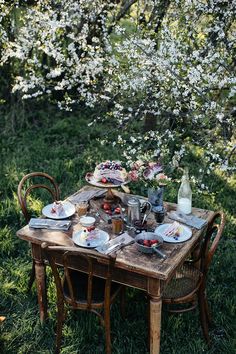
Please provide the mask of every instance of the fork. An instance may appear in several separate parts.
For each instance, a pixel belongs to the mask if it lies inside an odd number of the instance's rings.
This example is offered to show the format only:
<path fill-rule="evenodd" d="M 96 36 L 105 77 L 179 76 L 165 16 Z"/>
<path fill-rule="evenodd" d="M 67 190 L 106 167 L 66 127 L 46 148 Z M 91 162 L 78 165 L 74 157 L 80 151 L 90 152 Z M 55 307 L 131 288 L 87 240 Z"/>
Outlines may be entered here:
<path fill-rule="evenodd" d="M 108 248 L 105 252 L 105 254 L 108 254 L 115 251 L 121 247 L 123 244 L 124 246 L 125 237 L 124 237 L 117 243 L 116 243 Z"/>

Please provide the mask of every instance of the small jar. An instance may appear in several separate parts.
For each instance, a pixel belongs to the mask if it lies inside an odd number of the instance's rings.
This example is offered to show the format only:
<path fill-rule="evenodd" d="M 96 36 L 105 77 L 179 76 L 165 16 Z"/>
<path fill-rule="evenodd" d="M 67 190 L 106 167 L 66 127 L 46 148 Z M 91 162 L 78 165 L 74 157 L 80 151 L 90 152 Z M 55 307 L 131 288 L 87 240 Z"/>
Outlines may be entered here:
<path fill-rule="evenodd" d="M 115 234 L 120 234 L 123 230 L 124 223 L 123 222 L 122 218 L 114 216 L 113 218 L 112 216 L 112 232 Z"/>
<path fill-rule="evenodd" d="M 154 216 L 157 223 L 163 223 L 165 216 L 165 209 L 164 209 L 161 211 L 154 212 Z"/>
<path fill-rule="evenodd" d="M 88 203 L 86 202 L 81 202 L 76 205 L 76 210 L 79 216 L 87 215 L 86 214 L 88 209 Z"/>

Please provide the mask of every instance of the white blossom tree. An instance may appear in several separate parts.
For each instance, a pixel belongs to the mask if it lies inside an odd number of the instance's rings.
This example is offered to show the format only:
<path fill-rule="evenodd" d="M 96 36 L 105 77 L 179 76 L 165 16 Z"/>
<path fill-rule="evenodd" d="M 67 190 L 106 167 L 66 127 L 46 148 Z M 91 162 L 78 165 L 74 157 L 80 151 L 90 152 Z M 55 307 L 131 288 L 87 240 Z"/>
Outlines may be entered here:
<path fill-rule="evenodd" d="M 235 141 L 234 125 L 235 121 L 234 99 L 235 95 L 235 23 L 236 1 L 214 0 L 205 1 L 189 0 L 103 1 L 99 0 L 15 1 L 12 11 L 18 7 L 18 26 L 12 19 L 7 1 L 0 1 L 2 13 L 0 19 L 1 42 L 0 61 L 2 68 L 13 62 L 15 70 L 13 76 L 12 91 L 20 93 L 23 99 L 48 98 L 66 110 L 71 110 L 82 103 L 96 109 L 97 117 L 91 124 L 103 122 L 114 131 L 118 126 L 117 142 L 112 143 L 122 145 L 125 160 L 130 164 L 134 159 L 158 155 L 171 165 L 176 167 L 190 154 L 194 153 L 200 156 L 202 160 L 199 176 L 203 176 L 204 172 L 208 174 L 218 166 L 225 170 L 229 169 L 227 157 L 234 151 Z M 7 17 L 11 19 L 13 36 L 9 36 L 5 23 Z M 110 136 L 104 137 L 103 141 L 108 140 Z"/>

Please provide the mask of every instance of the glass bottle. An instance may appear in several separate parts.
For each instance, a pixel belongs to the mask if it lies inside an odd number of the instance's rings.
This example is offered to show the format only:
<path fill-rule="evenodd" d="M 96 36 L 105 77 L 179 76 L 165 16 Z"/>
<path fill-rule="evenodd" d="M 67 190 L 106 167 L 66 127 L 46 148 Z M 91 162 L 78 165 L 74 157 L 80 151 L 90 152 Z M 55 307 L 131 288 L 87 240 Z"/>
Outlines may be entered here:
<path fill-rule="evenodd" d="M 187 166 L 186 168 L 185 166 L 180 187 L 178 193 L 178 204 L 177 208 L 178 212 L 180 212 L 186 214 L 190 214 L 192 210 L 192 192 L 189 180 L 189 174 Z"/>

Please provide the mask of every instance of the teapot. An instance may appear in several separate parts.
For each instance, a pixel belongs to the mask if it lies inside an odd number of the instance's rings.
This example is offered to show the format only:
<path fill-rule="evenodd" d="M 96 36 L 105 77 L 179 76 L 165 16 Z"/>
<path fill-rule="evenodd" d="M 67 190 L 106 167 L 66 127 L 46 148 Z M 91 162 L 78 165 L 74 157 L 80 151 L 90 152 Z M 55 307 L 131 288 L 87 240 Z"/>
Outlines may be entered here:
<path fill-rule="evenodd" d="M 139 199 L 134 197 L 128 200 L 127 224 L 130 226 L 135 226 L 135 224 L 140 221 L 142 226 L 145 222 L 147 217 L 151 211 L 152 206 L 150 202 L 146 201 L 145 201 L 141 203 Z M 144 213 L 144 215 L 142 218 L 141 213 Z"/>

